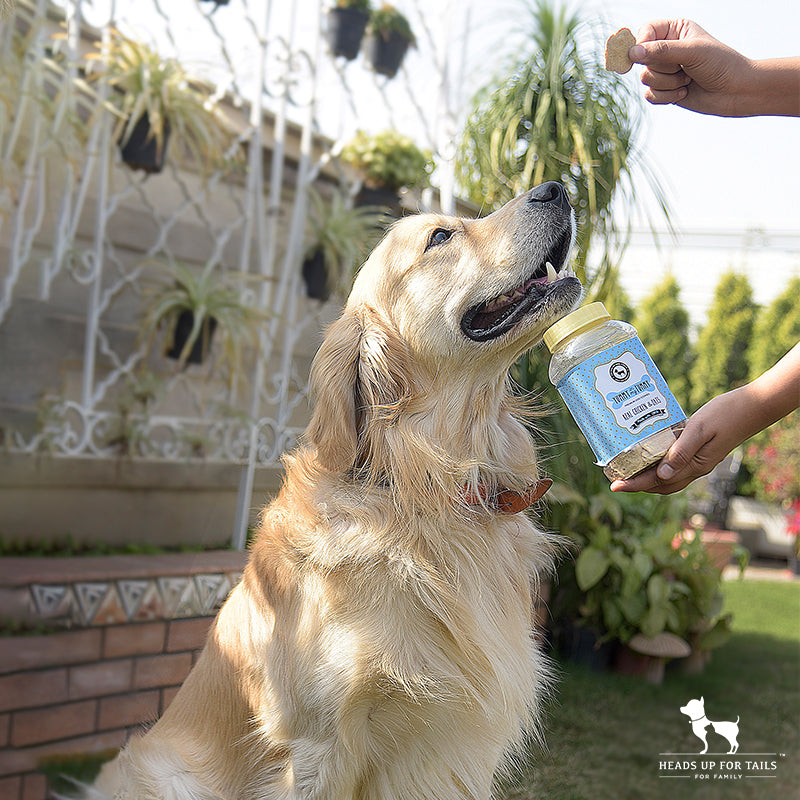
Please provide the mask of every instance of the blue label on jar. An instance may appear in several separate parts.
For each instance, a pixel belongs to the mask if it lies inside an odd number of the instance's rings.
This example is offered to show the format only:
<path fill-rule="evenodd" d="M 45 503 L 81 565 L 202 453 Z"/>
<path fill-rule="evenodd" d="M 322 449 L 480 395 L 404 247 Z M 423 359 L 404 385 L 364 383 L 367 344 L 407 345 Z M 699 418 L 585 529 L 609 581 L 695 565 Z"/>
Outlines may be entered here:
<path fill-rule="evenodd" d="M 669 389 L 663 377 L 636 336 L 599 353 L 576 366 L 560 381 L 556 387 L 588 441 L 600 466 L 605 466 L 618 454 L 640 441 L 685 419 L 685 415 Z"/>

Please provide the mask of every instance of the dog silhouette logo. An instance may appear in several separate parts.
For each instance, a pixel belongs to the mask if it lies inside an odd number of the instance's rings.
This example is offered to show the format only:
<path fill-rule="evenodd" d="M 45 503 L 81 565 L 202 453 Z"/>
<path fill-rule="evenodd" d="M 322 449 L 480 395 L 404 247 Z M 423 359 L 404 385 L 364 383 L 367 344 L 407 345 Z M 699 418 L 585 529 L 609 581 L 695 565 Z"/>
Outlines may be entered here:
<path fill-rule="evenodd" d="M 692 699 L 679 710 L 690 719 L 693 733 L 701 740 L 704 746 L 700 754 L 708 753 L 708 746 L 707 735 L 709 726 L 717 734 L 727 740 L 730 747 L 728 754 L 734 754 L 738 752 L 739 717 L 734 721 L 712 721 L 707 718 L 704 706 L 704 698 Z"/>

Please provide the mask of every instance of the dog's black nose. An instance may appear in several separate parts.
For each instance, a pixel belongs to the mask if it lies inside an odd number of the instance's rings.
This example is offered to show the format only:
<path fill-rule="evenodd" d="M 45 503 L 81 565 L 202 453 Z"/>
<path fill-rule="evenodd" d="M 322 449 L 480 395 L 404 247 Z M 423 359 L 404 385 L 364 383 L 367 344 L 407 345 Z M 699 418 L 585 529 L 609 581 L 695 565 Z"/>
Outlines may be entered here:
<path fill-rule="evenodd" d="M 529 201 L 532 205 L 542 204 L 547 205 L 554 205 L 567 213 L 571 210 L 565 189 L 560 183 L 553 181 L 549 181 L 533 188 L 530 192 Z"/>

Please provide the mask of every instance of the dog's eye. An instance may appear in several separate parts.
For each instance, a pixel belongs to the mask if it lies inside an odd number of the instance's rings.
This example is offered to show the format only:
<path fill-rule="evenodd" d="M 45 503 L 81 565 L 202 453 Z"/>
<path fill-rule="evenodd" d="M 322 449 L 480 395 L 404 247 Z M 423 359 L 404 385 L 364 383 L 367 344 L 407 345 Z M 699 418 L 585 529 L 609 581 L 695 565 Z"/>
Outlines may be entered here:
<path fill-rule="evenodd" d="M 453 234 L 453 231 L 440 228 L 436 228 L 432 233 L 426 246 L 426 250 L 444 243 L 450 239 Z"/>

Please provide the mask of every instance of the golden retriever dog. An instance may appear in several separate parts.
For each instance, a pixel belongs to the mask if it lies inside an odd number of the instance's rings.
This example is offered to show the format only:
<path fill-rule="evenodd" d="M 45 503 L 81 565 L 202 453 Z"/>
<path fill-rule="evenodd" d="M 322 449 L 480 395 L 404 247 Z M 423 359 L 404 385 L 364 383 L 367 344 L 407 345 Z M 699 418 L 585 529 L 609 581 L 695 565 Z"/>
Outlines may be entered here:
<path fill-rule="evenodd" d="M 545 329 L 577 305 L 582 288 L 567 264 L 574 236 L 573 215 L 561 185 L 549 182 L 531 190 L 485 218 L 473 221 L 428 213 L 404 218 L 392 227 L 361 269 L 341 318 L 332 325 L 312 365 L 313 413 L 301 447 L 285 458 L 285 482 L 277 498 L 265 509 L 244 576 L 221 609 L 198 662 L 164 715 L 146 734 L 134 738 L 103 770 L 88 796 L 129 800 L 488 800 L 495 778 L 528 731 L 534 731 L 548 681 L 547 660 L 537 650 L 531 624 L 532 592 L 555 554 L 553 542 L 523 510 L 540 496 L 550 482 L 541 478 L 534 447 L 522 417 L 524 406 L 509 390 L 508 368 L 541 338 Z"/>

